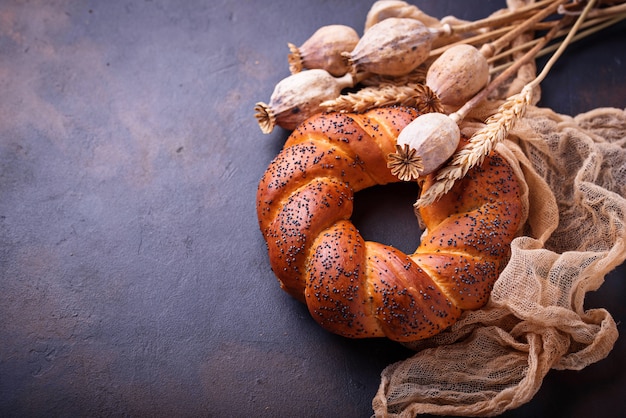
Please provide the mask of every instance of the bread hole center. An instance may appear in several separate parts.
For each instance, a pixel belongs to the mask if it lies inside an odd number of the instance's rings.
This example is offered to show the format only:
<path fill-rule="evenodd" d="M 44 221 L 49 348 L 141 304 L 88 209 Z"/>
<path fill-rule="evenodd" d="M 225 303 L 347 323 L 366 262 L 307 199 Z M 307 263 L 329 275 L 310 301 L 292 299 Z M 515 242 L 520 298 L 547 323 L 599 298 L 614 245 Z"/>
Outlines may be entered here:
<path fill-rule="evenodd" d="M 418 246 L 420 241 L 421 231 L 414 213 L 413 206 L 417 198 L 419 189 L 416 183 L 397 183 L 383 186 L 376 186 L 357 192 L 354 197 L 354 208 L 351 220 L 366 241 L 374 241 L 385 245 L 389 245 L 407 254 L 413 254 Z"/>

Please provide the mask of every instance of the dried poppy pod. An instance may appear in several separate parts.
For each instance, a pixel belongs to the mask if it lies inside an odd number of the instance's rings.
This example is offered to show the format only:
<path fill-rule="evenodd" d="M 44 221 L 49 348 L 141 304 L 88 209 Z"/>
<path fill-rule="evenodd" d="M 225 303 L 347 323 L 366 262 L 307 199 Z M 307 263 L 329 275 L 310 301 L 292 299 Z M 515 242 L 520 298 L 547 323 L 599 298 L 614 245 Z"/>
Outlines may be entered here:
<path fill-rule="evenodd" d="M 362 37 L 352 52 L 343 54 L 351 68 L 352 73 L 370 73 L 382 75 L 397 76 L 406 75 L 416 68 L 428 58 L 432 45 L 432 41 L 436 34 L 418 20 L 407 18 L 388 18 L 372 26 Z"/>
<path fill-rule="evenodd" d="M 359 36 L 353 28 L 343 25 L 328 25 L 320 28 L 308 39 L 299 47 L 291 43 L 287 43 L 291 53 L 288 56 L 289 68 L 292 74 L 300 72 L 304 69 L 324 69 L 334 76 L 341 76 L 349 72 L 350 68 L 342 57 L 342 53 L 352 51 L 359 41 Z"/>
<path fill-rule="evenodd" d="M 365 24 L 365 31 L 369 30 L 372 26 L 381 21 L 391 17 L 408 18 L 419 20 L 427 26 L 437 28 L 441 26 L 441 22 L 436 18 L 426 14 L 416 6 L 400 0 L 379 0 L 374 3 L 368 12 Z"/>
<path fill-rule="evenodd" d="M 472 45 L 460 44 L 449 48 L 430 65 L 426 77 L 426 85 L 432 89 L 440 99 L 442 104 L 449 107 L 457 107 L 461 106 L 479 92 L 487 83 L 489 79 L 489 65 L 484 55 Z"/>
<path fill-rule="evenodd" d="M 419 116 L 401 131 L 396 142 L 396 152 L 388 155 L 387 161 L 393 175 L 404 181 L 410 181 L 433 172 L 443 165 L 452 155 L 457 148 L 461 137 L 459 126 L 457 121 L 451 117 L 441 113 L 428 113 Z"/>
<path fill-rule="evenodd" d="M 270 133 L 276 124 L 288 130 L 292 130 L 310 116 L 321 111 L 320 103 L 338 97 L 342 89 L 354 86 L 354 79 L 350 73 L 336 79 L 325 70 L 319 69 L 313 69 L 291 75 L 280 81 L 276 86 L 270 98 L 269 104 L 258 102 L 255 107 L 257 121 L 263 133 Z"/>
<path fill-rule="evenodd" d="M 422 22 L 433 31 L 437 33 L 433 40 L 432 48 L 438 48 L 460 40 L 461 37 L 452 33 L 452 29 L 450 23 L 445 21 L 454 19 L 450 16 L 440 20 L 425 13 L 416 6 L 400 0 L 379 0 L 372 5 L 367 15 L 365 25 L 365 31 L 369 30 L 372 26 L 381 21 L 392 17 L 405 18 L 411 18 Z"/>

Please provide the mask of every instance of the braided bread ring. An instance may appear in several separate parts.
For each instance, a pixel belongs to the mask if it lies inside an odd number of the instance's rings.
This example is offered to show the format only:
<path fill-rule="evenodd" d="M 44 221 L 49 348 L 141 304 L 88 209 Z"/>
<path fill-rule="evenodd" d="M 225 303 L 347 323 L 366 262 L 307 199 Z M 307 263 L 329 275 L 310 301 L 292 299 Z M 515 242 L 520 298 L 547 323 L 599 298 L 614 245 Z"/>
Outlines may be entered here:
<path fill-rule="evenodd" d="M 437 202 L 419 211 L 427 230 L 416 252 L 410 256 L 390 246 L 364 240 L 350 220 L 355 192 L 374 185 L 399 181 L 386 166 L 386 156 L 395 150 L 397 134 L 419 114 L 411 108 L 396 107 L 375 109 L 364 114 L 330 113 L 313 116 L 293 131 L 282 150 L 270 164 L 259 184 L 257 194 L 257 213 L 260 227 L 266 241 L 271 265 L 284 290 L 307 305 L 312 317 L 327 330 L 351 338 L 383 337 L 402 342 L 414 341 L 432 336 L 453 324 L 465 309 L 477 309 L 487 302 L 493 284 L 508 261 L 510 244 L 519 226 L 522 210 L 518 181 L 508 163 L 496 152 L 487 157 L 482 166 L 474 168 Z M 433 182 L 428 176 L 421 187 L 425 191 Z"/>

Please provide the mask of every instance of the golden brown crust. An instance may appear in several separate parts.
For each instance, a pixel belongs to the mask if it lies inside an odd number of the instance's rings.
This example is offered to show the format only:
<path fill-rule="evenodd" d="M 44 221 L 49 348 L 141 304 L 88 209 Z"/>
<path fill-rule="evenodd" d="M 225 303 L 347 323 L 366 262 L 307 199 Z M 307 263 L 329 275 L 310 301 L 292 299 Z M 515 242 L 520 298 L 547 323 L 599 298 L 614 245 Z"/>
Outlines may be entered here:
<path fill-rule="evenodd" d="M 332 328 L 335 332 L 345 336 L 354 337 L 365 335 L 372 337 L 384 336 L 384 332 L 372 314 L 373 307 L 367 277 L 365 242 L 351 222 L 344 220 L 336 223 L 319 235 L 313 247 L 307 269 L 306 302 L 312 316 L 326 328 Z"/>
<path fill-rule="evenodd" d="M 368 279 L 373 289 L 374 298 L 373 302 L 374 310 L 373 314 L 378 320 L 384 330 L 385 336 L 396 341 L 413 341 L 434 335 L 456 322 L 462 311 L 450 301 L 442 290 L 409 256 L 394 248 L 373 242 L 368 242 Z"/>
<path fill-rule="evenodd" d="M 393 152 L 398 132 L 419 114 L 410 108 L 374 109 L 362 115 L 333 113 L 317 115 L 304 122 L 292 133 L 281 152 L 272 162 L 260 182 L 257 194 L 257 210 L 260 227 L 268 246 L 270 263 L 283 288 L 294 297 L 306 303 L 313 318 L 329 331 L 352 338 L 385 337 L 398 341 L 412 341 L 432 336 L 454 323 L 465 309 L 476 309 L 487 301 L 493 284 L 508 260 L 510 244 L 521 218 L 519 185 L 509 165 L 497 154 L 487 157 L 483 165 L 474 169 L 438 202 L 421 210 L 420 214 L 428 230 L 416 252 L 411 257 L 392 247 L 364 240 L 350 221 L 354 193 L 366 187 L 397 181 L 386 166 L 386 154 Z M 423 191 L 429 187 L 433 180 L 425 179 Z"/>
<path fill-rule="evenodd" d="M 329 114 L 319 114 L 302 123 L 289 137 L 283 149 L 270 164 L 259 184 L 257 195 L 257 214 L 260 227 L 268 244 L 271 265 L 283 288 L 294 297 L 303 300 L 304 283 L 302 276 L 305 270 L 304 264 L 312 241 L 322 230 L 336 221 L 349 218 L 352 212 L 352 200 L 354 192 L 376 184 L 382 184 L 397 181 L 386 167 L 385 156 L 395 148 L 393 142 L 403 127 L 419 114 L 414 110 L 409 108 L 387 108 L 361 115 Z"/>
<path fill-rule="evenodd" d="M 303 300 L 304 285 L 303 276 L 309 250 L 313 241 L 319 233 L 339 220 L 349 218 L 352 212 L 352 199 L 353 193 L 347 185 L 332 178 L 315 178 L 289 196 L 265 231 L 269 254 L 273 269 L 283 288 L 294 297 Z"/>
<path fill-rule="evenodd" d="M 476 309 L 484 305 L 488 300 L 493 284 L 508 260 L 510 249 L 510 243 L 516 232 L 522 215 L 522 209 L 519 184 L 510 165 L 499 155 L 494 153 L 486 157 L 483 164 L 469 171 L 465 177 L 454 185 L 452 190 L 438 201 L 429 206 L 420 209 L 420 215 L 429 232 L 413 255 L 413 259 L 421 266 L 426 269 L 460 309 Z M 432 183 L 432 175 L 423 184 L 424 192 Z"/>

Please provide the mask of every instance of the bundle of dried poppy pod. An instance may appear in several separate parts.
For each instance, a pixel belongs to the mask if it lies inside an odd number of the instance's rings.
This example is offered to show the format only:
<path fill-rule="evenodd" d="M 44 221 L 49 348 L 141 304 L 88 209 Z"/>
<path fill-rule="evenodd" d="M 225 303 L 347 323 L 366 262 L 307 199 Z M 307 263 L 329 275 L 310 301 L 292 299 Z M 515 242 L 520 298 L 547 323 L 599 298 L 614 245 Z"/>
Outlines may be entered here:
<path fill-rule="evenodd" d="M 446 192 L 475 165 L 480 164 L 496 143 L 504 139 L 517 119 L 521 118 L 526 107 L 533 102 L 533 91 L 545 77 L 554 63 L 570 43 L 626 18 L 626 0 L 544 0 L 512 11 L 505 9 L 477 21 L 467 22 L 450 17 L 439 20 L 424 13 L 417 7 L 400 0 L 381 0 L 374 3 L 368 12 L 363 36 L 359 37 L 355 29 L 342 25 L 323 26 L 300 46 L 289 43 L 288 64 L 292 74 L 277 84 L 268 104 L 260 102 L 255 105 L 255 116 L 262 131 L 269 134 L 276 125 L 291 130 L 313 114 L 326 111 L 363 112 L 372 108 L 390 105 L 414 106 L 424 114 L 405 128 L 398 139 L 397 152 L 388 156 L 388 165 L 399 179 L 409 181 L 438 170 L 436 184 L 416 202 L 416 207 L 430 204 Z M 474 134 L 467 145 L 455 152 L 460 139 L 459 125 L 469 112 L 515 75 L 521 66 L 542 55 L 553 54 L 539 75 L 503 103 L 498 112 L 486 121 L 486 126 Z M 528 42 L 514 46 L 513 41 L 523 34 L 533 34 Z"/>

